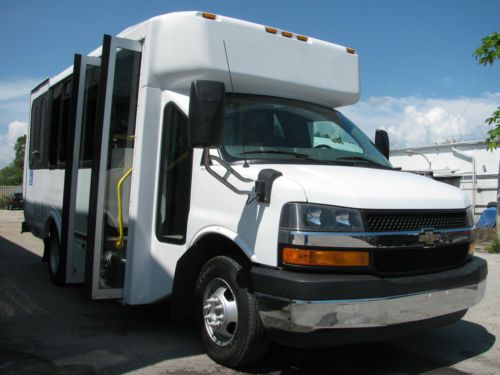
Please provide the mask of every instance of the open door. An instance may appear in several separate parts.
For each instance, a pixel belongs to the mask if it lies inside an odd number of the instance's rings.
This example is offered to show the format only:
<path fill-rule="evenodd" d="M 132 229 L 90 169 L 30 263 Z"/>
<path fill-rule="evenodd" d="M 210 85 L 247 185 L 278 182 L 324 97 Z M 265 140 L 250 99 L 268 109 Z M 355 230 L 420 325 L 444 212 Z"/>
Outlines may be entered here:
<path fill-rule="evenodd" d="M 90 191 L 89 218 L 85 279 L 93 299 L 112 298 L 122 298 L 126 265 L 127 253 L 133 250 L 127 246 L 129 214 L 130 188 L 133 175 L 133 160 L 137 103 L 139 87 L 139 78 L 142 46 L 140 42 L 104 35 L 101 60 L 99 99 L 97 107 L 96 128 L 93 151 L 93 162 Z"/>
<path fill-rule="evenodd" d="M 74 59 L 72 107 L 72 117 L 67 131 L 68 147 L 66 152 L 67 158 L 63 201 L 61 242 L 66 251 L 66 283 L 80 283 L 84 282 L 85 258 L 87 250 L 88 233 L 89 200 L 91 177 L 93 140 L 95 131 L 96 115 L 100 78 L 100 71 L 101 59 L 97 57 L 84 56 L 77 54 Z"/>

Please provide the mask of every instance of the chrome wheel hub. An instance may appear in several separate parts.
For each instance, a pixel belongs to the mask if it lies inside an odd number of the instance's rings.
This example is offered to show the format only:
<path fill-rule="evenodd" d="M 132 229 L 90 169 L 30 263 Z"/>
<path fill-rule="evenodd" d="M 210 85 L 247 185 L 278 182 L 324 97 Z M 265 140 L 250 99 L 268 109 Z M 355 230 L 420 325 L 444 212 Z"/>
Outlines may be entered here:
<path fill-rule="evenodd" d="M 218 278 L 209 282 L 204 292 L 203 301 L 203 312 L 205 329 L 212 341 L 218 345 L 223 346 L 228 345 L 233 339 L 236 331 L 238 320 L 238 313 L 236 300 L 233 291 L 224 280 Z"/>

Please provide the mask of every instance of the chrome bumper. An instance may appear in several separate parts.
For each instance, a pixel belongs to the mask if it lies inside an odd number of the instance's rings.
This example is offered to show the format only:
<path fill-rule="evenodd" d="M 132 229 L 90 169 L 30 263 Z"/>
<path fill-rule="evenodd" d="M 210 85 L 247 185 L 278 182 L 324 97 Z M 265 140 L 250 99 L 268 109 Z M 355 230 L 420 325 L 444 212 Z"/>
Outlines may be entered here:
<path fill-rule="evenodd" d="M 258 300 L 261 319 L 265 327 L 289 332 L 306 333 L 326 329 L 363 328 L 382 327 L 404 323 L 420 321 L 450 314 L 468 309 L 477 304 L 484 297 L 486 281 L 479 284 L 445 290 L 436 290 L 423 293 L 382 298 L 324 301 L 305 301 L 281 298 L 260 293 L 256 293 Z"/>

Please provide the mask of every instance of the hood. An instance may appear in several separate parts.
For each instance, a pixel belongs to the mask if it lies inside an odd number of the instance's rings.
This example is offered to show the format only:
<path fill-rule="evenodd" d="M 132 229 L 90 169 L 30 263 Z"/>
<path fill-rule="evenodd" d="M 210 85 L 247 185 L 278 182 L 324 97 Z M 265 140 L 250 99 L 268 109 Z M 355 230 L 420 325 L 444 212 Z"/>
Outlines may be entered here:
<path fill-rule="evenodd" d="M 458 188 L 419 175 L 391 170 L 344 166 L 300 165 L 274 164 L 265 166 L 259 165 L 252 165 L 258 169 L 272 168 L 283 173 L 283 177 L 291 180 L 302 186 L 309 202 L 356 208 L 373 209 L 455 209 L 466 208 L 469 204 L 466 194 Z"/>

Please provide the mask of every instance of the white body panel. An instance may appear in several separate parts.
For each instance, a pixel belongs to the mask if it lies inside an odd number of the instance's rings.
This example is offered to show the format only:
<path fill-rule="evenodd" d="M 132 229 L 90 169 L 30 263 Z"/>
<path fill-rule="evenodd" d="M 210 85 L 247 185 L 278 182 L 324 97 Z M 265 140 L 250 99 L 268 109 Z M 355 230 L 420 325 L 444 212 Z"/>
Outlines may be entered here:
<path fill-rule="evenodd" d="M 277 239 L 282 206 L 288 202 L 311 202 L 358 208 L 410 209 L 463 208 L 469 206 L 466 197 L 458 190 L 425 178 L 399 172 L 364 168 L 283 164 L 240 166 L 234 167 L 244 176 L 255 180 L 262 168 L 273 168 L 284 174 L 274 182 L 270 205 L 253 201 L 247 205 L 247 196 L 235 194 L 207 173 L 201 162 L 201 150 L 194 150 L 189 217 L 185 244 L 177 245 L 158 241 L 155 231 L 159 180 L 160 147 L 163 131 L 163 112 L 167 102 L 173 102 L 187 115 L 189 105 L 188 88 L 194 79 L 222 80 L 229 92 L 234 87 L 235 92 L 286 97 L 336 107 L 357 102 L 359 95 L 358 57 L 343 47 L 311 38 L 306 42 L 267 33 L 264 26 L 219 16 L 215 21 L 202 18 L 198 12 L 186 12 L 157 17 L 124 31 L 118 36 L 143 41 L 134 151 L 128 208 L 128 242 L 123 301 L 128 304 L 144 304 L 160 300 L 171 293 L 178 259 L 200 238 L 209 233 L 217 233 L 233 240 L 253 262 L 271 266 L 277 266 Z M 43 190 L 44 204 L 60 210 L 64 173 L 39 170 L 34 173 L 35 186 L 26 185 L 26 201 L 39 202 L 35 190 Z M 241 188 L 252 189 L 254 185 L 229 178 L 230 182 Z M 213 168 L 221 175 L 225 173 L 218 165 Z M 91 54 L 100 56 L 100 47 Z M 228 60 L 231 71 L 232 85 L 228 70 Z M 60 76 L 71 74 L 70 69 Z"/>

